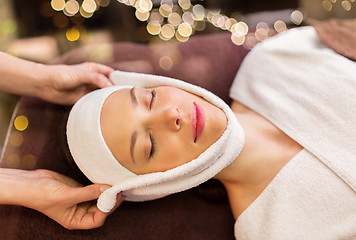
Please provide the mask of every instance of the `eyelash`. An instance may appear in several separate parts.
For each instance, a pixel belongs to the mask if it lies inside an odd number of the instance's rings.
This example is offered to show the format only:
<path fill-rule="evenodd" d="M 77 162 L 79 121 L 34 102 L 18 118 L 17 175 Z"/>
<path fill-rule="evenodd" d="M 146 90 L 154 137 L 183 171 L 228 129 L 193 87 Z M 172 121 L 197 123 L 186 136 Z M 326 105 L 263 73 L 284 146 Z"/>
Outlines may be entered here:
<path fill-rule="evenodd" d="M 150 133 L 151 149 L 150 154 L 150 158 L 154 158 L 153 157 L 156 151 L 156 143 L 151 133 Z M 152 109 L 152 106 L 156 98 L 156 92 L 157 91 L 153 90 L 151 92 L 151 99 L 149 108 Z"/>
<path fill-rule="evenodd" d="M 151 92 L 151 100 L 149 108 L 152 109 L 153 102 L 155 101 L 156 97 L 156 92 L 157 91 L 153 90 Z"/>
<path fill-rule="evenodd" d="M 156 151 L 156 143 L 152 136 L 152 134 L 150 134 L 149 137 L 150 137 L 151 145 L 150 157 L 151 159 L 154 155 Z"/>

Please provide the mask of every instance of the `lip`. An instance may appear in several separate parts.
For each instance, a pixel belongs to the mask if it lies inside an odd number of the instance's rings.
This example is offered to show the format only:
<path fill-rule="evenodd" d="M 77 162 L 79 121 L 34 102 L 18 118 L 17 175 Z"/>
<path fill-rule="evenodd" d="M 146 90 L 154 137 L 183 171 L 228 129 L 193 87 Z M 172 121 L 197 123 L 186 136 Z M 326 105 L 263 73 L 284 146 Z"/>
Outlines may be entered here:
<path fill-rule="evenodd" d="M 205 122 L 205 113 L 203 108 L 199 105 L 195 103 L 194 102 L 191 112 L 191 123 L 193 134 L 193 138 L 195 143 L 196 142 L 202 134 L 204 130 Z"/>

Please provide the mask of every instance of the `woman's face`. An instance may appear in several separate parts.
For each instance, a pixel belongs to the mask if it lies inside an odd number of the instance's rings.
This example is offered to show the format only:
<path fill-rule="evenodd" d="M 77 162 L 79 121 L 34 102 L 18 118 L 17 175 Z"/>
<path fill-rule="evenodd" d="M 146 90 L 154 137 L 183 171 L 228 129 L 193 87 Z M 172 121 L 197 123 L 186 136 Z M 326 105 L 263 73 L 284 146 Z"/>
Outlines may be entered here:
<path fill-rule="evenodd" d="M 196 158 L 211 145 L 220 138 L 226 128 L 227 120 L 223 111 L 200 97 L 174 87 L 162 86 L 153 88 L 142 88 L 124 89 L 114 92 L 105 102 L 102 110 L 101 119 L 101 123 L 102 133 L 106 143 L 116 159 L 125 167 L 136 174 L 142 174 L 168 170 L 179 166 Z"/>

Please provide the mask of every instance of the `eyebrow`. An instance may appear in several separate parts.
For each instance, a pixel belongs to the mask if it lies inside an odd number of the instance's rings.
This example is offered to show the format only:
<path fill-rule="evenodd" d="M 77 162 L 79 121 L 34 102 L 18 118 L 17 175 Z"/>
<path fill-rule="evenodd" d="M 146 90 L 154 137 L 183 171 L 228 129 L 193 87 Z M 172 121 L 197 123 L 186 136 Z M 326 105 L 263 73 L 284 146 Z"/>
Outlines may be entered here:
<path fill-rule="evenodd" d="M 131 138 L 130 151 L 130 152 L 132 159 L 132 160 L 135 165 L 134 152 L 134 147 L 136 143 L 137 139 L 137 131 L 134 131 Z"/>
<path fill-rule="evenodd" d="M 138 103 L 135 92 L 135 87 L 133 87 L 132 89 L 131 87 L 130 93 L 131 99 L 133 106 L 134 107 L 135 107 L 139 104 Z"/>
<path fill-rule="evenodd" d="M 130 152 L 132 159 L 133 163 L 135 164 L 134 152 L 134 148 L 137 140 L 137 135 L 138 135 L 137 131 L 134 131 L 131 137 Z M 134 108 L 138 105 L 138 103 L 135 92 L 135 88 L 133 86 L 130 91 L 131 100 Z"/>

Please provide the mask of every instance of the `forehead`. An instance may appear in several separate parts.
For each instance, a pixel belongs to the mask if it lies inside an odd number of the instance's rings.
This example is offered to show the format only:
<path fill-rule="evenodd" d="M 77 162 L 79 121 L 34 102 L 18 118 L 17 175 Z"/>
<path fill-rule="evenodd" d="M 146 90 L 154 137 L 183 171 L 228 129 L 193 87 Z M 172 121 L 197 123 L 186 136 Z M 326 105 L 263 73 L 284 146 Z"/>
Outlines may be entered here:
<path fill-rule="evenodd" d="M 100 119 L 100 123 L 102 134 L 106 143 L 110 150 L 113 154 L 116 159 L 119 160 L 119 157 L 127 159 L 128 153 L 130 138 L 134 127 L 133 123 L 132 108 L 132 103 L 130 95 L 130 88 L 121 89 L 116 91 L 107 98 L 102 108 Z"/>

